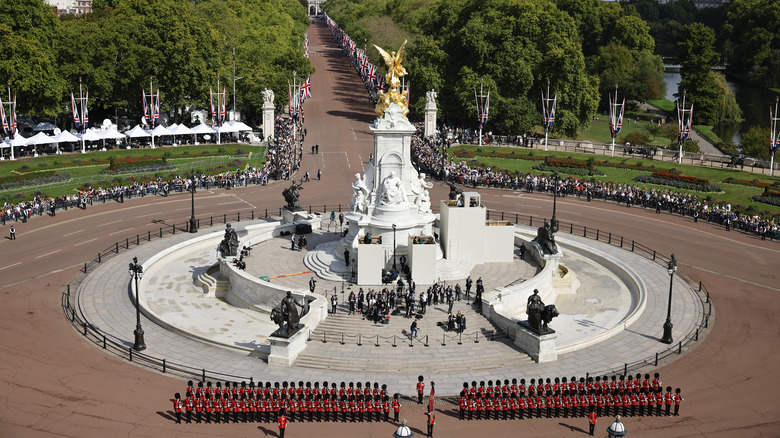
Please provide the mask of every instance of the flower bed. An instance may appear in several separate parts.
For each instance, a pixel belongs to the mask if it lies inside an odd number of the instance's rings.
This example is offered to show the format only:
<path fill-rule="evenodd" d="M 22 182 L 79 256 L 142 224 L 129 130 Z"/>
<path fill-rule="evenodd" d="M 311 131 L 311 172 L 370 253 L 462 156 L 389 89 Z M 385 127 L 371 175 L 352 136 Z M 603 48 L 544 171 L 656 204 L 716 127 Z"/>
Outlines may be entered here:
<path fill-rule="evenodd" d="M 3 177 L 0 177 L 0 190 L 4 190 L 21 187 L 38 185 L 64 181 L 70 179 L 70 176 L 66 173 L 58 174 L 53 171 L 45 171 L 41 172 L 37 172 L 34 174 L 15 174 Z"/>
<path fill-rule="evenodd" d="M 572 167 L 550 166 L 546 163 L 542 163 L 538 165 L 533 167 L 533 169 L 545 172 L 556 172 L 568 174 L 572 175 L 585 176 L 603 176 L 607 175 L 597 168 L 590 169 L 586 168 Z"/>
<path fill-rule="evenodd" d="M 652 177 L 662 179 L 672 180 L 695 185 L 699 185 L 704 186 L 709 185 L 709 181 L 710 180 L 691 176 L 685 176 L 680 173 L 676 173 L 664 171 L 656 171 L 652 173 Z"/>
<path fill-rule="evenodd" d="M 780 207 L 780 194 L 774 192 L 774 196 L 768 195 L 767 196 L 761 195 L 755 195 L 751 197 L 754 201 L 762 203 Z"/>
<path fill-rule="evenodd" d="M 708 179 L 706 184 L 702 184 L 697 182 L 691 182 L 687 179 L 701 180 L 700 178 L 690 177 L 682 177 L 678 175 L 674 175 L 663 172 L 655 172 L 651 175 L 640 175 L 634 178 L 638 182 L 662 185 L 691 190 L 705 192 L 721 192 L 722 190 L 719 186 L 708 183 Z M 667 178 L 662 175 L 668 175 L 675 178 Z"/>
<path fill-rule="evenodd" d="M 780 183 L 776 182 L 772 183 L 763 182 L 757 179 L 750 180 L 740 179 L 730 177 L 723 180 L 723 183 L 733 184 L 740 185 L 756 187 L 761 188 L 776 188 L 780 190 Z"/>

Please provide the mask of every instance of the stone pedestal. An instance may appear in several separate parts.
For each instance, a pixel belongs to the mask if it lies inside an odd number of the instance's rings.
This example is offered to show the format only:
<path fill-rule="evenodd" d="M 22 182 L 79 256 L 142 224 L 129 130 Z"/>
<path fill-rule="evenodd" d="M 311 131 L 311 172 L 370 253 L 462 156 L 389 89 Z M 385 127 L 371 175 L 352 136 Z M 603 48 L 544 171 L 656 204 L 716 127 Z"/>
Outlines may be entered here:
<path fill-rule="evenodd" d="M 275 122 L 274 117 L 274 106 L 272 102 L 264 102 L 262 109 L 262 118 L 263 122 L 262 126 L 263 130 L 263 136 L 262 140 L 267 141 L 269 137 L 275 137 L 274 122 Z"/>
<path fill-rule="evenodd" d="M 437 126 L 436 127 L 437 109 L 435 104 L 431 107 L 425 107 L 424 130 L 424 136 L 434 136 L 436 132 Z"/>
<path fill-rule="evenodd" d="M 309 213 L 304 210 L 297 210 L 293 211 L 285 207 L 281 209 L 283 214 L 282 224 L 291 224 L 298 221 L 307 221 L 313 219 L 314 215 Z"/>
<path fill-rule="evenodd" d="M 519 324 L 516 327 L 515 345 L 525 351 L 538 363 L 550 362 L 557 360 L 556 341 L 559 335 L 555 333 L 540 335 Z"/>
<path fill-rule="evenodd" d="M 270 344 L 270 353 L 268 359 L 269 365 L 291 366 L 302 351 L 306 348 L 307 331 L 304 327 L 288 338 L 285 338 L 272 335 L 268 337 Z"/>

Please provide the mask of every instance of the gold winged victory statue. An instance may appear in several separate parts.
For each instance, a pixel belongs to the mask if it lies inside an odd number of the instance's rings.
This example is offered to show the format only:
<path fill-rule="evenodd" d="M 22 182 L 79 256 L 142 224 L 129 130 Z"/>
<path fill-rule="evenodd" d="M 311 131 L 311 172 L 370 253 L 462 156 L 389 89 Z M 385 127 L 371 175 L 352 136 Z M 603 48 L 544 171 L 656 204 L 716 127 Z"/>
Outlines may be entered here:
<path fill-rule="evenodd" d="M 406 39 L 397 52 L 391 51 L 389 53 L 374 44 L 374 46 L 380 53 L 387 65 L 388 71 L 384 78 L 389 87 L 388 91 L 379 91 L 377 104 L 375 108 L 375 112 L 381 119 L 384 115 L 384 112 L 392 102 L 398 103 L 403 110 L 403 116 L 406 117 L 409 111 L 406 93 L 401 95 L 398 90 L 401 84 L 400 78 L 408 73 L 401 64 L 403 58 L 405 44 L 406 46 Z"/>

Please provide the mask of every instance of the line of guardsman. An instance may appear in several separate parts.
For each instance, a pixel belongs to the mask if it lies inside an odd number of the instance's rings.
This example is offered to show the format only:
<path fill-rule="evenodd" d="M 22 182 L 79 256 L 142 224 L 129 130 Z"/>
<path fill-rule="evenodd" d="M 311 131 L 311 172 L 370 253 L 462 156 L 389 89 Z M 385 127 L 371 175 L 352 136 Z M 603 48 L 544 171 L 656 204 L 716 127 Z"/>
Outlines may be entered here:
<path fill-rule="evenodd" d="M 184 400 L 179 392 L 174 395 L 173 408 L 177 423 L 181 423 L 183 413 L 187 423 L 191 423 L 194 417 L 195 423 L 261 422 L 274 423 L 282 413 L 291 421 L 352 421 L 389 421 L 390 410 L 394 411 L 394 421 L 398 421 L 400 408 L 399 395 L 395 393 L 391 401 L 385 384 L 353 382 L 341 382 L 339 389 L 336 383 L 320 382 L 275 382 L 259 383 L 256 387 L 254 382 L 231 382 L 218 382 L 214 385 L 209 381 L 204 385 L 202 381 L 195 386 L 189 380 Z"/>
<path fill-rule="evenodd" d="M 671 415 L 671 407 L 674 406 L 674 415 L 678 415 L 682 399 L 680 387 L 673 394 L 671 386 L 667 387 L 665 394 L 657 372 L 651 380 L 649 374 L 632 376 L 612 376 L 611 380 L 605 376 L 601 377 L 577 378 L 532 379 L 527 384 L 525 379 L 504 380 L 503 385 L 500 380 L 477 383 L 473 380 L 470 385 L 465 381 L 458 400 L 460 420 L 485 419 L 514 419 L 551 417 L 584 417 L 593 411 L 599 416 L 615 415 L 632 416 Z"/>

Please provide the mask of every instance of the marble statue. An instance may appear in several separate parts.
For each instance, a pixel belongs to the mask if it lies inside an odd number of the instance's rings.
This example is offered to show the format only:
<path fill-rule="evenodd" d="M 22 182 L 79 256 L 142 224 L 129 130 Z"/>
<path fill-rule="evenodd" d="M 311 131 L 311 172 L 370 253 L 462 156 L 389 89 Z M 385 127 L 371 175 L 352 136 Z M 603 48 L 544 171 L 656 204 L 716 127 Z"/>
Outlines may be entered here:
<path fill-rule="evenodd" d="M 274 102 L 274 98 L 275 98 L 273 90 L 272 90 L 265 88 L 262 93 L 263 95 L 263 99 L 264 103 L 268 103 L 273 104 Z"/>
<path fill-rule="evenodd" d="M 367 197 L 369 192 L 364 179 L 359 173 L 355 174 L 356 181 L 352 185 L 354 193 L 353 194 L 350 211 L 357 213 L 365 213 L 367 205 Z"/>
<path fill-rule="evenodd" d="M 407 202 L 405 190 L 401 179 L 397 176 L 395 171 L 392 171 L 390 175 L 383 180 L 382 185 L 382 193 L 380 199 L 380 203 L 383 205 L 399 205 Z"/>
<path fill-rule="evenodd" d="M 425 102 L 426 108 L 432 106 L 436 106 L 435 102 L 437 95 L 436 91 L 432 89 L 432 90 L 426 92 L 426 98 Z"/>
<path fill-rule="evenodd" d="M 414 204 L 417 206 L 420 213 L 427 213 L 431 212 L 431 206 L 430 197 L 428 189 L 433 188 L 433 183 L 425 181 L 425 173 L 420 173 L 417 181 L 414 182 L 411 186 L 411 191 L 414 197 Z"/>

